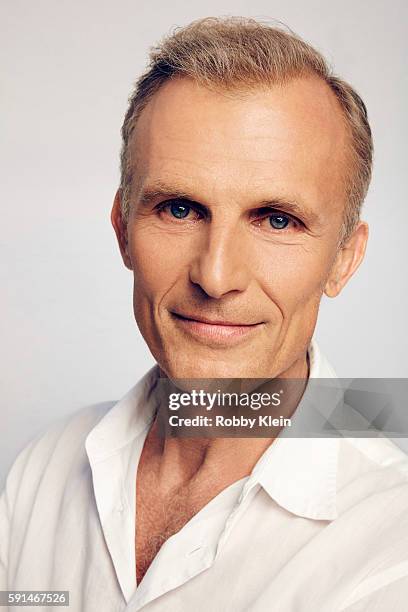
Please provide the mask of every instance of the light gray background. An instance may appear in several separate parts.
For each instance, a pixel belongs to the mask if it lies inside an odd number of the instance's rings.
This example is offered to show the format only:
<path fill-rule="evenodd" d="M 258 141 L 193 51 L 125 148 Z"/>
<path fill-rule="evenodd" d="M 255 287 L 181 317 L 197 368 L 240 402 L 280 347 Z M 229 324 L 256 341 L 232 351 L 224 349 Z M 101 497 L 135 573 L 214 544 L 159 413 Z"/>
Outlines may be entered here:
<path fill-rule="evenodd" d="M 407 5 L 405 0 L 380 1 L 274 0 L 136 1 L 2 0 L 0 12 L 1 68 L 1 243 L 1 407 L 0 486 L 15 455 L 28 440 L 51 422 L 90 403 L 121 397 L 153 362 L 132 318 L 131 275 L 122 265 L 109 220 L 112 199 L 118 183 L 119 131 L 131 86 L 144 67 L 148 48 L 172 27 L 202 16 L 231 14 L 280 19 L 323 52 L 334 65 L 337 72 L 355 86 L 367 104 L 375 142 L 375 173 L 363 215 L 370 224 L 371 232 L 366 261 L 338 299 L 323 299 L 316 336 L 340 377 L 407 377 L 406 345 L 408 209 L 405 196 L 407 121 Z"/>

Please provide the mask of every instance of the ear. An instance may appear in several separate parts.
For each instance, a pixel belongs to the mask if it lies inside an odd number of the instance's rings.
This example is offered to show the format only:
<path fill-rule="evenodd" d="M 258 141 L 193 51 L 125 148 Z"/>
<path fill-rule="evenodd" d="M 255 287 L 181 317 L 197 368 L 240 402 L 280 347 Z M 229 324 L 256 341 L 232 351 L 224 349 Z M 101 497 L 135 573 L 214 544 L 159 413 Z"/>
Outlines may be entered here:
<path fill-rule="evenodd" d="M 366 222 L 360 221 L 350 237 L 340 250 L 337 255 L 325 285 L 324 292 L 328 297 L 335 297 L 340 293 L 343 288 L 362 262 L 365 253 L 368 236 L 368 226 Z"/>
<path fill-rule="evenodd" d="M 122 214 L 121 200 L 120 189 L 116 193 L 111 213 L 111 220 L 117 239 L 123 261 L 126 267 L 131 270 L 132 268 L 132 263 L 129 256 L 128 247 L 127 225 L 124 220 Z"/>

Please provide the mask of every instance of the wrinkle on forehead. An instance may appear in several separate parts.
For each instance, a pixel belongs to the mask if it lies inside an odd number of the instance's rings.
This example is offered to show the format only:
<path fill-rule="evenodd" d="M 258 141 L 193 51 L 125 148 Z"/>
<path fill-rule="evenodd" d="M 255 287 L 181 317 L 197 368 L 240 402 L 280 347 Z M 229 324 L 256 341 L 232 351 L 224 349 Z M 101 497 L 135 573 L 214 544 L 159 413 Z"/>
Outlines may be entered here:
<path fill-rule="evenodd" d="M 187 79 L 176 79 L 165 84 L 154 96 L 143 111 L 137 123 L 131 145 L 134 169 L 140 180 L 143 176 L 155 179 L 174 173 L 180 176 L 187 176 L 197 182 L 207 182 L 209 189 L 214 189 L 215 179 L 227 189 L 251 184 L 273 183 L 288 184 L 295 191 L 305 191 L 306 197 L 332 200 L 343 201 L 349 142 L 349 136 L 341 108 L 335 96 L 320 78 L 308 76 L 266 89 L 252 90 L 245 96 L 234 97 L 208 90 Z"/>

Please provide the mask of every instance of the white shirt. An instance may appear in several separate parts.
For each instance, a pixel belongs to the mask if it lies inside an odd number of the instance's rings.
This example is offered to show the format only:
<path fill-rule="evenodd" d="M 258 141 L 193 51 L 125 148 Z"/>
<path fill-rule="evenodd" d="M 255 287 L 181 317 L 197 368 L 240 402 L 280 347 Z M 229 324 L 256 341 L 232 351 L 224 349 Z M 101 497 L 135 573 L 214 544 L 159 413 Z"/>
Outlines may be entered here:
<path fill-rule="evenodd" d="M 250 476 L 233 484 L 213 499 L 178 532 L 165 542 L 137 588 L 135 576 L 135 483 L 138 461 L 153 415 L 151 388 L 158 371 L 154 368 L 115 405 L 106 404 L 90 407 L 59 423 L 29 444 L 19 455 L 10 472 L 0 504 L 0 590 L 70 590 L 70 611 L 81 612 L 152 611 L 238 612 L 245 611 L 310 612 L 405 611 L 408 607 L 408 456 L 386 438 L 294 438 L 279 436 L 259 460 Z M 313 340 L 309 349 L 311 379 L 336 377 Z"/>

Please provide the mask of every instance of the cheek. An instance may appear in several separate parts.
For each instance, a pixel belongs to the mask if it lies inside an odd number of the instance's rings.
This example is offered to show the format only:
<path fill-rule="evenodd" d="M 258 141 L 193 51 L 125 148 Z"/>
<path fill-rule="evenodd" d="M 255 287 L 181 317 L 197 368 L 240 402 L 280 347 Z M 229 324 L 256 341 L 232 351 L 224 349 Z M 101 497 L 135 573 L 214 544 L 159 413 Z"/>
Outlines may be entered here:
<path fill-rule="evenodd" d="M 303 245 L 294 245 L 274 245 L 270 250 L 267 257 L 263 256 L 259 270 L 259 282 L 267 295 L 278 307 L 284 316 L 288 316 L 303 307 L 310 305 L 314 308 L 320 299 L 323 289 L 324 282 L 329 270 L 329 255 L 324 249 L 308 248 Z"/>
<path fill-rule="evenodd" d="M 152 300 L 160 298 L 177 280 L 186 264 L 184 250 L 175 248 L 174 241 L 170 241 L 162 232 L 156 231 L 150 227 L 136 226 L 129 236 L 129 249 L 134 275 L 135 297 L 145 296 Z"/>

